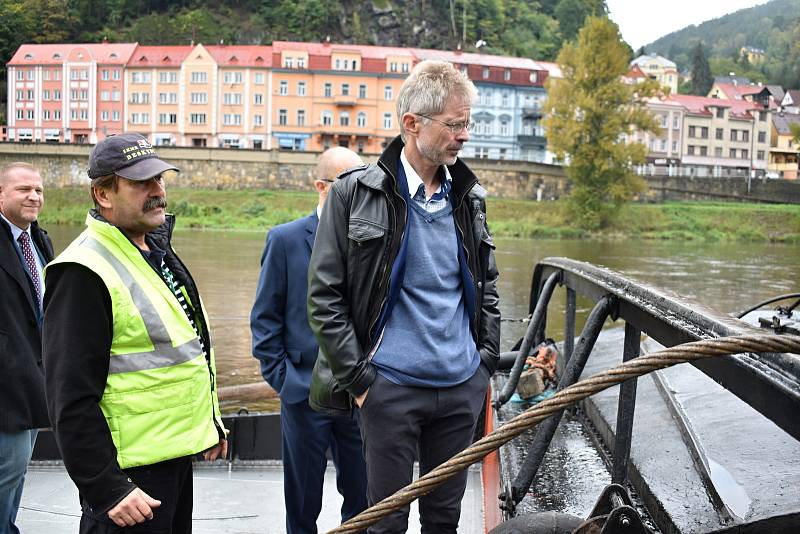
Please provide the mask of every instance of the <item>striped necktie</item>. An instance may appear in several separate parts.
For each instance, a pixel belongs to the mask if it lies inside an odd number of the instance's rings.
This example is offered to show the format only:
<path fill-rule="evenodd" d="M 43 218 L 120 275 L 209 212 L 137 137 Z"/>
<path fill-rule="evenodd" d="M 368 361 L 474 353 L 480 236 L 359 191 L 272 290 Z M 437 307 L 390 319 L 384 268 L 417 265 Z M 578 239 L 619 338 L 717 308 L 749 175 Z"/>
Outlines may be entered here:
<path fill-rule="evenodd" d="M 36 294 L 37 305 L 40 305 L 41 301 L 41 288 L 38 267 L 29 235 L 27 232 L 22 232 L 18 239 L 22 253 L 32 280 Z"/>

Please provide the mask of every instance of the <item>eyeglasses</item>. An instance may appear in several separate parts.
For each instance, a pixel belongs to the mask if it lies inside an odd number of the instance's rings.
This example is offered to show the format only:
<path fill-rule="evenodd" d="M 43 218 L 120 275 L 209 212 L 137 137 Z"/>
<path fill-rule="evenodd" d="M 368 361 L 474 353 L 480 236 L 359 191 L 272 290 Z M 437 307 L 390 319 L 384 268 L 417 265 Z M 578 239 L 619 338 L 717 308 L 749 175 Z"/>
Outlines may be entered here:
<path fill-rule="evenodd" d="M 326 178 L 319 178 L 319 180 L 330 183 L 333 183 L 335 181 L 334 179 Z"/>
<path fill-rule="evenodd" d="M 469 132 L 473 130 L 475 126 L 475 122 L 448 123 L 427 115 L 416 113 L 416 115 L 420 116 L 439 123 L 449 130 L 453 134 L 457 134 L 465 130 Z"/>

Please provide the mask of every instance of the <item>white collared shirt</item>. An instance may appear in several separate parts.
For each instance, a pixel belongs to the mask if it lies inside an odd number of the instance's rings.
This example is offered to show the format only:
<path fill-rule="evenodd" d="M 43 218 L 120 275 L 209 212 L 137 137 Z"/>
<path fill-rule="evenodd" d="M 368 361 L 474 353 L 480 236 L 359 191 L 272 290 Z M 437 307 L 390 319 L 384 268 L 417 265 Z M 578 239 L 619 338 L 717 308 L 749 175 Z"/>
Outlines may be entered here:
<path fill-rule="evenodd" d="M 447 197 L 437 200 L 432 200 L 433 196 L 441 192 L 442 187 L 440 183 L 435 191 L 430 195 L 428 195 L 421 178 L 411 165 L 406 156 L 404 148 L 401 152 L 401 163 L 405 172 L 408 189 L 410 197 L 428 212 L 434 212 L 438 211 L 447 205 L 448 201 Z M 446 180 L 452 183 L 452 178 L 447 167 L 448 166 L 442 166 Z M 422 186 L 421 195 L 420 192 L 420 186 Z"/>

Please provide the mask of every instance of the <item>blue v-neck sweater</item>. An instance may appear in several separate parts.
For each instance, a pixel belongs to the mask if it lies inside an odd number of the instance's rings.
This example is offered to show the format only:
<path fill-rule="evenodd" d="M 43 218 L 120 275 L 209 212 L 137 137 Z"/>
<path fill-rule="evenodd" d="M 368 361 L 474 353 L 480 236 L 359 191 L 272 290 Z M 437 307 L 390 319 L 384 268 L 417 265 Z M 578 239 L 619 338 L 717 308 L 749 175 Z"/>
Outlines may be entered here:
<path fill-rule="evenodd" d="M 429 213 L 407 196 L 408 213 L 407 240 L 405 244 L 405 266 L 396 299 L 386 322 L 378 348 L 372 359 L 379 373 L 392 382 L 403 385 L 427 387 L 448 387 L 462 383 L 474 374 L 480 363 L 480 357 L 470 329 L 469 313 L 465 304 L 462 270 L 459 259 L 459 247 L 451 204 L 436 212 Z M 402 182 L 406 176 L 399 176 Z"/>

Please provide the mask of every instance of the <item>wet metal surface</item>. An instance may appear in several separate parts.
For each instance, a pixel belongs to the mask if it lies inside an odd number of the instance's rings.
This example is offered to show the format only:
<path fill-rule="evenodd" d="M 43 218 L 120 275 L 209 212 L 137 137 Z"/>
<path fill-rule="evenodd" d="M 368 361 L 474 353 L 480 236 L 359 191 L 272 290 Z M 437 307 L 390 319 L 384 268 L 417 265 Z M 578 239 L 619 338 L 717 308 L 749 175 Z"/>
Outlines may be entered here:
<path fill-rule="evenodd" d="M 283 498 L 282 465 L 278 462 L 231 469 L 220 467 L 194 467 L 194 495 L 193 534 L 281 534 L 286 531 Z M 57 534 L 77 532 L 80 514 L 77 490 L 61 466 L 47 467 L 32 467 L 28 473 L 17 523 L 24 534 Z M 458 532 L 465 534 L 483 533 L 482 494 L 479 468 L 473 467 L 469 470 L 468 487 L 462 502 L 462 514 Z M 334 469 L 330 464 L 325 477 L 323 508 L 317 523 L 320 533 L 339 526 L 342 500 L 336 490 Z M 408 533 L 420 533 L 417 503 L 412 503 Z"/>

